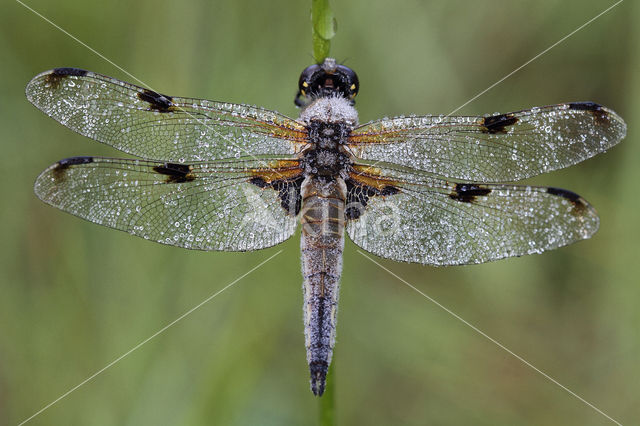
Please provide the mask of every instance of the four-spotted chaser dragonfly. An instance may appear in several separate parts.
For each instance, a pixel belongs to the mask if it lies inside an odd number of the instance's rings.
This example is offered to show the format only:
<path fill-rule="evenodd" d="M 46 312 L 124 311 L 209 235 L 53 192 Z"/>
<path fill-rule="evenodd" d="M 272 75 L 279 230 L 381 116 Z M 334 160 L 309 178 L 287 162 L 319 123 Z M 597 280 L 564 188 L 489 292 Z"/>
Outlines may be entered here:
<path fill-rule="evenodd" d="M 35 194 L 47 203 L 85 219 L 160 243 L 198 250 L 245 251 L 271 247 L 291 237 L 300 221 L 304 304 L 305 341 L 313 394 L 322 395 L 334 345 L 339 284 L 345 230 L 356 246 L 387 259 L 433 265 L 471 264 L 541 252 L 591 237 L 600 223 L 595 209 L 574 192 L 556 188 L 505 184 L 575 164 L 615 146 L 626 134 L 626 123 L 611 110 L 592 102 L 575 102 L 487 116 L 419 116 L 387 118 L 359 125 L 354 100 L 359 88 L 356 72 L 327 58 L 322 64 L 311 65 L 302 72 L 295 103 L 302 108 L 298 120 L 258 107 L 170 96 L 92 72 L 71 68 L 59 68 L 37 75 L 26 87 L 27 98 L 40 110 L 76 132 L 143 159 L 126 159 L 83 156 L 64 159 L 47 168 L 35 181 Z"/>

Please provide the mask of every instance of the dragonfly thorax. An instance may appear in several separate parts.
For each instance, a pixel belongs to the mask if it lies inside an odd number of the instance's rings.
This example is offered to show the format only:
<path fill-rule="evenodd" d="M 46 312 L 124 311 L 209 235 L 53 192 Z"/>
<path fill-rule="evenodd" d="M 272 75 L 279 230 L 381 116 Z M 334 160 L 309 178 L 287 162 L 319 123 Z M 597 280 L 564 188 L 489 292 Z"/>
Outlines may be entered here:
<path fill-rule="evenodd" d="M 308 131 L 309 149 L 307 149 L 302 158 L 305 171 L 307 174 L 328 177 L 342 177 L 350 166 L 352 162 L 343 147 L 346 142 L 352 128 L 344 123 L 329 123 L 313 120 L 307 126 Z"/>
<path fill-rule="evenodd" d="M 318 97 L 301 112 L 299 121 L 303 123 L 307 129 L 307 138 L 310 146 L 303 154 L 302 161 L 305 172 L 309 174 L 332 178 L 346 175 L 348 168 L 351 164 L 351 160 L 344 147 L 352 130 L 357 124 L 358 119 L 356 110 L 347 99 L 339 96 Z"/>
<path fill-rule="evenodd" d="M 317 148 L 337 150 L 339 146 L 345 144 L 352 128 L 344 123 L 329 123 L 313 120 L 307 126 L 309 141 L 314 144 Z"/>

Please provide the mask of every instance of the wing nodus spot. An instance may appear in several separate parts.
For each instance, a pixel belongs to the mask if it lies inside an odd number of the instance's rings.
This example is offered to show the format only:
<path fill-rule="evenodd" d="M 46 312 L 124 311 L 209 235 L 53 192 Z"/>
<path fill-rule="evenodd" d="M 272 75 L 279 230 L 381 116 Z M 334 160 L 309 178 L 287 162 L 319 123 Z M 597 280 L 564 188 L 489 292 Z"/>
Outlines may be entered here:
<path fill-rule="evenodd" d="M 172 97 L 166 95 L 160 94 L 154 91 L 148 89 L 144 89 L 143 91 L 137 93 L 138 98 L 143 101 L 148 103 L 150 106 L 150 110 L 161 112 L 172 112 L 175 108 L 172 102 Z"/>
<path fill-rule="evenodd" d="M 506 127 L 517 123 L 519 119 L 512 114 L 502 114 L 498 115 L 490 116 L 482 118 L 482 126 L 484 126 L 483 132 L 491 134 L 506 133 Z"/>
<path fill-rule="evenodd" d="M 454 188 L 453 192 L 449 194 L 450 198 L 457 201 L 469 203 L 474 202 L 478 196 L 485 196 L 491 193 L 492 190 L 483 186 L 474 184 L 463 184 L 457 183 Z"/>
<path fill-rule="evenodd" d="M 167 176 L 166 183 L 181 183 L 193 181 L 195 177 L 192 173 L 193 167 L 189 165 L 184 164 L 172 163 L 165 163 L 162 165 L 158 165 L 152 168 L 156 172 Z"/>
<path fill-rule="evenodd" d="M 45 83 L 49 86 L 53 88 L 58 88 L 62 80 L 70 76 L 77 76 L 81 77 L 86 75 L 87 71 L 82 69 L 76 68 L 54 68 L 45 78 Z"/>
<path fill-rule="evenodd" d="M 94 157 L 88 156 L 78 156 L 64 159 L 59 161 L 53 166 L 52 173 L 54 179 L 56 183 L 62 183 L 66 178 L 66 172 L 69 168 L 71 166 L 75 165 L 92 163 L 94 161 Z"/>

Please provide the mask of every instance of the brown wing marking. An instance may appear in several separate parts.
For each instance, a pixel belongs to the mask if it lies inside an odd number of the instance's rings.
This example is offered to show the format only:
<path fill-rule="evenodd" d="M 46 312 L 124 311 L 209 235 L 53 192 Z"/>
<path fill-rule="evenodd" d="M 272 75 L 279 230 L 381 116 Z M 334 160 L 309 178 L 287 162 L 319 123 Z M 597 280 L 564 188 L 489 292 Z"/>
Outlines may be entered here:
<path fill-rule="evenodd" d="M 397 138 L 403 134 L 408 132 L 411 129 L 388 128 L 390 129 L 381 129 L 375 132 L 351 134 L 348 139 L 348 145 L 374 144 L 382 144 L 386 143 L 397 142 Z"/>
<path fill-rule="evenodd" d="M 398 184 L 401 182 L 382 176 L 382 170 L 376 167 L 361 165 L 352 165 L 352 171 L 349 173 L 350 179 L 360 184 L 375 189 L 381 193 L 377 195 L 391 195 L 399 192 Z"/>
<path fill-rule="evenodd" d="M 401 182 L 382 176 L 382 172 L 379 168 L 361 165 L 353 165 L 346 182 L 347 190 L 347 196 L 345 212 L 345 218 L 351 220 L 358 219 L 364 212 L 369 201 L 370 197 L 379 196 L 384 197 L 402 192 L 399 187 Z"/>
<path fill-rule="evenodd" d="M 296 216 L 300 212 L 301 206 L 301 186 L 304 178 L 303 171 L 298 160 L 277 160 L 269 163 L 266 167 L 251 169 L 249 182 L 263 189 L 272 189 L 278 192 L 282 208 L 291 216 Z"/>
<path fill-rule="evenodd" d="M 301 125 L 300 128 L 294 128 L 282 123 L 274 122 L 272 123 L 267 123 L 263 126 L 269 130 L 269 135 L 280 139 L 289 140 L 293 142 L 301 143 L 305 143 L 308 139 L 307 128 Z"/>
<path fill-rule="evenodd" d="M 302 175 L 303 170 L 300 166 L 299 160 L 296 159 L 292 160 L 281 160 L 269 161 L 265 167 L 255 168 L 251 169 L 250 172 L 252 180 L 257 179 L 267 184 L 269 184 L 279 180 L 289 180 L 294 179 Z"/>

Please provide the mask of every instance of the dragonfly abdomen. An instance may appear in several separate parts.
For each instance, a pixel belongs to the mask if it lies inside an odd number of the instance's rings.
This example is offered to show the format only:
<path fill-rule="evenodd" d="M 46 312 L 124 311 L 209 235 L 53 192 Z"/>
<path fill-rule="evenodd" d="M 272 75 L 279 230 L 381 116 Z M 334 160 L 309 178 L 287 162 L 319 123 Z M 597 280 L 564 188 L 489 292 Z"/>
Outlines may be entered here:
<path fill-rule="evenodd" d="M 302 203 L 301 220 L 302 226 L 301 243 L 304 303 L 303 310 L 306 349 L 311 378 L 311 390 L 319 397 L 324 391 L 326 376 L 331 359 L 335 341 L 339 284 L 342 266 L 342 255 L 344 244 L 344 214 L 346 195 L 346 186 L 343 180 L 339 178 L 328 181 L 318 177 L 307 177 L 302 184 Z"/>

